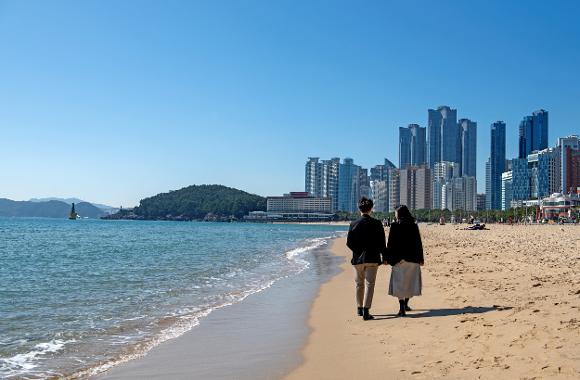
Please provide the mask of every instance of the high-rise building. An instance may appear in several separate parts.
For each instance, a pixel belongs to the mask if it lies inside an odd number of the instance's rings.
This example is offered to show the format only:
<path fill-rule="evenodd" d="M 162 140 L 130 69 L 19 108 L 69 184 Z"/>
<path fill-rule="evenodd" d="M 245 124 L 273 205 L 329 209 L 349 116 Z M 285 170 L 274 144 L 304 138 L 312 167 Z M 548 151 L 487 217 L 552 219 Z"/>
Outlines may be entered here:
<path fill-rule="evenodd" d="M 388 182 L 383 180 L 376 180 L 370 182 L 370 186 L 372 194 L 372 198 L 374 203 L 374 212 L 382 212 L 384 213 L 389 212 L 389 193 Z"/>
<path fill-rule="evenodd" d="M 542 109 L 534 112 L 531 116 L 525 116 L 519 126 L 519 154 L 518 158 L 526 158 L 529 153 L 545 149 L 548 147 L 548 112 Z"/>
<path fill-rule="evenodd" d="M 332 212 L 338 210 L 338 194 L 339 176 L 340 158 L 333 158 L 329 160 L 323 160 L 322 162 L 320 171 L 321 175 L 321 191 L 320 196 L 322 197 L 331 198 Z"/>
<path fill-rule="evenodd" d="M 389 188 L 389 212 L 394 212 L 399 205 L 401 204 L 400 199 L 400 169 L 394 168 L 389 170 L 389 176 L 388 180 Z"/>
<path fill-rule="evenodd" d="M 340 160 L 339 158 L 333 158 L 329 160 L 320 161 L 319 157 L 310 157 L 306 163 L 305 168 L 305 191 L 315 197 L 320 197 L 331 198 L 331 202 L 334 212 L 338 207 L 338 176 Z"/>
<path fill-rule="evenodd" d="M 368 173 L 368 169 L 364 168 L 360 168 L 359 171 L 359 197 L 365 197 L 370 198 L 372 197 L 372 193 L 370 185 L 370 179 Z"/>
<path fill-rule="evenodd" d="M 447 204 L 445 198 L 445 185 L 453 179 L 460 176 L 460 168 L 458 163 L 447 161 L 441 161 L 436 163 L 432 171 L 432 209 L 439 209 L 443 210 L 447 208 Z"/>
<path fill-rule="evenodd" d="M 358 201 L 360 197 L 360 167 L 354 164 L 353 158 L 345 158 L 339 168 L 338 204 L 338 211 L 355 212 L 358 210 Z"/>
<path fill-rule="evenodd" d="M 506 168 L 506 124 L 502 121 L 495 121 L 491 126 L 490 156 L 486 165 L 486 209 L 498 210 L 502 207 L 501 186 L 501 177 Z"/>
<path fill-rule="evenodd" d="M 408 124 L 410 125 L 406 128 L 399 127 L 399 166 L 402 170 L 408 166 L 418 166 L 426 164 L 426 128 L 422 128 L 416 124 Z"/>
<path fill-rule="evenodd" d="M 389 170 L 397 167 L 389 160 L 385 158 L 384 163 L 383 165 L 377 165 L 370 169 L 370 180 L 373 181 L 387 181 L 388 179 L 389 174 Z"/>
<path fill-rule="evenodd" d="M 441 106 L 436 109 L 438 110 L 428 109 L 428 126 L 427 159 L 429 168 L 433 168 L 436 162 L 443 161 L 460 162 L 460 157 L 457 156 L 460 149 L 460 135 L 458 132 L 457 115 L 457 111 L 447 106 Z"/>
<path fill-rule="evenodd" d="M 477 211 L 481 211 L 486 209 L 486 195 L 484 194 L 480 194 L 478 193 L 476 197 L 477 207 Z"/>
<path fill-rule="evenodd" d="M 476 177 L 476 166 L 477 157 L 476 159 L 477 139 L 477 123 L 468 119 L 459 119 L 459 127 L 460 139 L 459 152 L 461 171 L 461 176 L 467 176 Z"/>
<path fill-rule="evenodd" d="M 565 179 L 567 188 L 568 189 L 566 193 L 571 194 L 575 194 L 580 195 L 580 149 L 573 149 L 570 147 L 566 147 L 566 152 L 565 156 L 566 164 L 566 175 Z"/>
<path fill-rule="evenodd" d="M 318 157 L 309 157 L 307 162 L 305 166 L 305 191 L 316 197 L 320 196 L 320 165 Z"/>
<path fill-rule="evenodd" d="M 477 186 L 475 177 L 466 176 L 464 177 L 456 177 L 446 182 L 442 187 L 442 205 L 441 209 L 447 209 L 451 211 L 459 210 L 468 211 L 475 211 L 477 208 L 477 192 L 476 194 Z"/>
<path fill-rule="evenodd" d="M 558 147 L 560 148 L 561 160 L 561 187 L 560 192 L 564 194 L 569 193 L 577 193 L 580 182 L 577 164 L 573 165 L 577 160 L 578 155 L 580 155 L 580 137 L 576 135 L 558 138 Z"/>
<path fill-rule="evenodd" d="M 552 194 L 560 191 L 561 187 L 560 178 L 561 180 L 560 159 L 559 148 L 555 147 L 542 150 L 528 155 L 528 168 L 530 180 L 530 190 L 529 199 L 541 199 L 549 196 Z"/>
<path fill-rule="evenodd" d="M 431 170 L 425 166 L 416 167 L 414 166 L 410 166 L 405 169 L 400 169 L 399 173 L 400 179 L 400 203 L 407 205 L 408 208 L 413 210 L 426 209 L 431 209 Z"/>
<path fill-rule="evenodd" d="M 513 172 L 510 170 L 503 173 L 501 177 L 501 210 L 507 210 L 511 207 L 511 203 L 513 199 L 513 175 L 512 177 Z"/>
<path fill-rule="evenodd" d="M 511 191 L 512 197 L 512 201 L 524 201 L 541 199 L 559 191 L 561 187 L 560 152 L 559 147 L 545 149 L 530 154 L 525 158 L 512 159 L 512 186 Z M 504 202 L 506 207 L 511 206 L 506 202 Z"/>

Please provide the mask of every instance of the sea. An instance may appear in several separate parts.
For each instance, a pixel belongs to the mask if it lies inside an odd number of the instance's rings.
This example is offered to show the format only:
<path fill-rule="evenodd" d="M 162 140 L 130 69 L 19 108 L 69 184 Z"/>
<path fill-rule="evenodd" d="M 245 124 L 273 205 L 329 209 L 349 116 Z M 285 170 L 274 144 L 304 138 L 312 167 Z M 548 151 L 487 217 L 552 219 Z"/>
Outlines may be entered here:
<path fill-rule="evenodd" d="M 65 220 L 42 218 L 0 218 L 0 379 L 68 378 L 86 377 L 104 371 L 119 363 L 141 356 L 160 343 L 183 334 L 199 325 L 213 311 L 242 301 L 252 294 L 265 291 L 278 281 L 311 270 L 316 254 L 326 247 L 330 240 L 345 233 L 347 227 L 331 225 L 224 223 L 152 221 Z"/>

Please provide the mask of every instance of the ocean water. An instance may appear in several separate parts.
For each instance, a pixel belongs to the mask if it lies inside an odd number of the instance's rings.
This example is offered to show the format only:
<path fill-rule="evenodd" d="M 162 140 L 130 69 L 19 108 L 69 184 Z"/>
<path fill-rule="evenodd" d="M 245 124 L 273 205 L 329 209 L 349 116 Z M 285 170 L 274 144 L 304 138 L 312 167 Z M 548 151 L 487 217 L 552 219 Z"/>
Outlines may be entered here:
<path fill-rule="evenodd" d="M 233 223 L 163 222 L 79 220 L 75 221 L 37 218 L 0 218 L 0 378 L 84 377 L 105 370 L 118 363 L 140 356 L 159 343 L 182 334 L 198 325 L 201 319 L 216 309 L 240 302 L 253 293 L 265 290 L 278 280 L 309 270 L 313 255 L 333 238 L 345 231 L 346 227 L 334 226 Z"/>

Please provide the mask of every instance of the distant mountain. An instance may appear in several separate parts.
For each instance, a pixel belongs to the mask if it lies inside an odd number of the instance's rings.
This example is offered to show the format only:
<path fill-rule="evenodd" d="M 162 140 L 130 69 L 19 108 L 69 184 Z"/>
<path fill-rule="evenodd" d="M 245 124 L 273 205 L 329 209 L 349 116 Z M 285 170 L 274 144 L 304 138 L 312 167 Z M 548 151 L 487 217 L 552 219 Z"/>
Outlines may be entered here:
<path fill-rule="evenodd" d="M 76 198 L 69 198 L 49 197 L 44 198 L 32 198 L 28 201 L 38 203 L 38 202 L 59 201 L 66 203 L 70 205 L 73 203 L 77 204 L 80 203 L 89 203 L 103 210 L 107 213 L 117 212 L 119 208 L 101 204 L 86 201 Z"/>
<path fill-rule="evenodd" d="M 65 202 L 55 200 L 34 202 L 30 201 L 16 201 L 0 198 L 0 216 L 7 217 L 38 217 L 61 218 L 67 218 L 71 209 L 71 205 Z M 82 202 L 75 204 L 75 208 L 79 217 L 99 218 L 107 214 L 105 211 L 87 202 Z"/>
<path fill-rule="evenodd" d="M 159 194 L 152 197 L 141 200 L 139 206 L 134 208 L 129 214 L 126 209 L 108 218 L 135 219 L 191 220 L 222 220 L 232 218 L 241 218 L 250 211 L 266 211 L 266 199 L 260 196 L 252 194 L 236 189 L 220 185 L 193 185 L 182 189 Z"/>

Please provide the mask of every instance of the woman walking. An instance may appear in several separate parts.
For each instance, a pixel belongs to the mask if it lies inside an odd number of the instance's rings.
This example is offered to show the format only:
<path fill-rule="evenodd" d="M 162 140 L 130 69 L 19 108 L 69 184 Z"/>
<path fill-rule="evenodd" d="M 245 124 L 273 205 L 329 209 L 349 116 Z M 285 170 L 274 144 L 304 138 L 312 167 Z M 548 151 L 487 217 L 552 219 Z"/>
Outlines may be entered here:
<path fill-rule="evenodd" d="M 419 230 L 415 220 L 405 205 L 401 205 L 396 209 L 395 214 L 396 222 L 392 224 L 390 229 L 387 246 L 387 263 L 393 266 L 389 286 L 388 294 L 398 298 L 400 309 L 397 315 L 401 317 L 406 316 L 406 311 L 412 310 L 408 305 L 409 299 L 414 296 L 420 296 L 422 288 L 421 270 L 420 266 L 424 265 L 423 249 Z"/>

